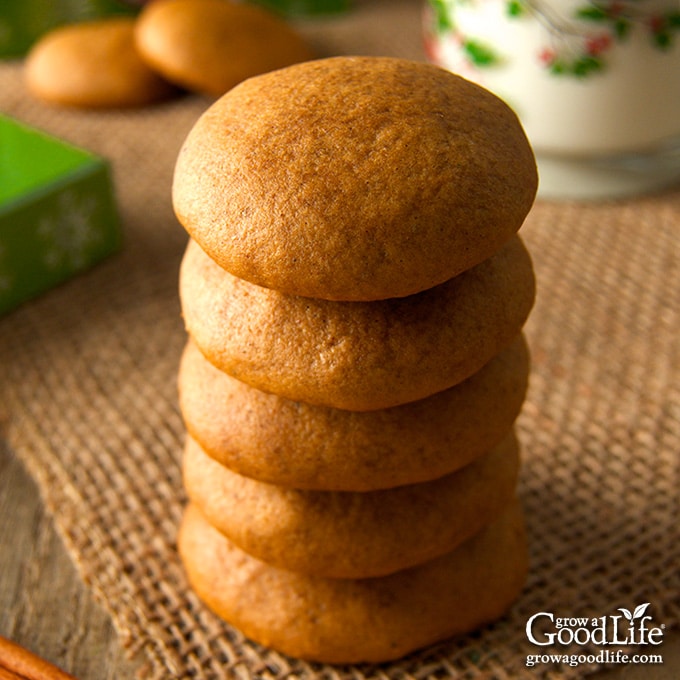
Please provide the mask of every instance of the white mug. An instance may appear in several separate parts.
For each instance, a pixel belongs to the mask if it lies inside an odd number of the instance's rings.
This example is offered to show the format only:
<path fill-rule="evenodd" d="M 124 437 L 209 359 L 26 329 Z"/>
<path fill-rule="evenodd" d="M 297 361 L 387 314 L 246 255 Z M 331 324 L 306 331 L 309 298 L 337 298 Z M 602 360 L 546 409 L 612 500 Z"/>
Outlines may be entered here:
<path fill-rule="evenodd" d="M 429 0 L 425 7 L 424 26 L 426 48 L 431 60 L 495 92 L 516 111 L 536 152 L 541 180 L 539 192 L 546 196 L 588 198 L 624 195 L 661 186 L 680 178 L 680 0 Z"/>

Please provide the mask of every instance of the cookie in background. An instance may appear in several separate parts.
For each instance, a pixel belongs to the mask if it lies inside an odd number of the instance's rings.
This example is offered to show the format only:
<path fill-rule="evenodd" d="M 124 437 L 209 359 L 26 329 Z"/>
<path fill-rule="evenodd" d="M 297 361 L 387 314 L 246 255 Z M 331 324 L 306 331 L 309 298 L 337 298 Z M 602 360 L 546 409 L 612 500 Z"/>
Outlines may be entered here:
<path fill-rule="evenodd" d="M 313 50 L 284 20 L 269 10 L 255 5 L 224 0 L 157 0 L 144 6 L 138 16 L 114 16 L 60 26 L 46 33 L 33 45 L 26 58 L 25 77 L 29 92 L 38 99 L 54 104 L 94 109 L 144 106 L 167 100 L 185 90 L 217 98 L 246 78 L 314 58 Z"/>
<path fill-rule="evenodd" d="M 266 9 L 247 3 L 239 3 L 223 0 L 157 0 L 145 7 L 138 19 L 135 36 L 138 50 L 147 63 L 169 80 L 190 90 L 213 96 L 219 96 L 247 78 L 313 58 L 313 53 L 306 43 L 285 21 Z"/>
<path fill-rule="evenodd" d="M 169 98 L 177 90 L 148 66 L 140 57 L 134 45 L 134 18 L 120 17 L 66 25 L 48 33 L 32 48 L 26 60 L 25 73 L 27 88 L 36 97 L 54 104 L 90 108 L 119 108 L 148 105 Z"/>

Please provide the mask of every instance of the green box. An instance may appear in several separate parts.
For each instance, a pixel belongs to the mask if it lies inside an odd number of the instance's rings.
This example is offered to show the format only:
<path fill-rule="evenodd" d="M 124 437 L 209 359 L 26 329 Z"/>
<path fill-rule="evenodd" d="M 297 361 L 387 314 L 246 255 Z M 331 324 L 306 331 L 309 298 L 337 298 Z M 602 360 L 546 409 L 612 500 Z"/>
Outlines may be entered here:
<path fill-rule="evenodd" d="M 109 164 L 102 158 L 22 124 L 0 114 L 0 315 L 90 267 L 120 248 L 122 239 L 111 179 Z"/>

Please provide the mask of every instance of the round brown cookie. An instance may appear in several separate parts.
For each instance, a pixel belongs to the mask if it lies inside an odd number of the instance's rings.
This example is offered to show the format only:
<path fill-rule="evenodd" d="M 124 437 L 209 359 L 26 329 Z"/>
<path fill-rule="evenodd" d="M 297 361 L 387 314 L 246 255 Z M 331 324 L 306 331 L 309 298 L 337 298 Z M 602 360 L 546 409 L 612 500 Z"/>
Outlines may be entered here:
<path fill-rule="evenodd" d="M 514 497 L 519 466 L 519 446 L 513 433 L 493 450 L 462 469 L 434 481 L 369 492 L 341 492 L 297 490 L 253 480 L 233 472 L 211 458 L 190 437 L 185 448 L 183 470 L 185 487 L 190 499 L 211 524 L 247 553 L 269 564 L 301 573 L 332 578 L 361 578 L 381 576 L 423 563 L 451 551 L 495 519 Z"/>
<path fill-rule="evenodd" d="M 157 0 L 147 5 L 139 17 L 136 32 L 137 45 L 140 52 L 150 65 L 169 80 L 192 90 L 218 97 L 246 78 L 313 58 L 312 51 L 302 38 L 281 19 L 264 9 L 247 3 L 227 0 Z"/>
<path fill-rule="evenodd" d="M 28 88 L 37 97 L 53 103 L 87 108 L 126 107 L 146 105 L 166 98 L 176 92 L 175 88 L 148 67 L 140 57 L 134 45 L 134 19 L 122 17 L 68 25 L 53 30 L 38 41 L 27 56 L 25 74 Z"/>
<path fill-rule="evenodd" d="M 236 276 L 286 293 L 333 300 L 371 300 L 410 295 L 441 283 L 489 257 L 518 230 L 532 204 L 538 184 L 534 157 L 516 115 L 496 96 L 466 80 L 433 65 L 383 57 L 337 57 L 298 65 L 244 82 L 214 104 L 196 123 L 178 156 L 173 189 L 175 211 L 181 223 L 215 261 Z"/>
<path fill-rule="evenodd" d="M 207 522 L 194 506 L 187 507 L 178 538 L 179 549 L 190 583 L 199 596 L 210 608 L 253 640 L 291 656 L 331 663 L 380 662 L 398 658 L 414 650 L 455 635 L 468 632 L 501 616 L 521 592 L 527 572 L 527 546 L 520 504 L 513 502 L 496 521 L 452 552 L 427 563 L 383 577 L 354 580 L 306 576 L 267 565 L 237 548 Z"/>
<path fill-rule="evenodd" d="M 297 402 L 261 391 L 231 377 L 206 360 L 192 341 L 188 342 L 181 361 L 178 380 L 181 411 L 188 431 L 209 455 L 236 472 L 261 481 L 297 488 L 349 491 L 367 491 L 426 481 L 445 475 L 467 464 L 499 443 L 512 427 L 525 398 L 529 372 L 529 350 L 521 334 L 509 346 L 463 383 L 424 399 L 388 409 L 364 412 L 349 411 Z"/>
<path fill-rule="evenodd" d="M 251 284 L 230 274 L 213 262 L 193 240 L 189 243 L 180 271 L 180 294 L 186 328 L 210 363 L 236 378 L 262 390 L 292 399 L 355 411 L 386 408 L 420 399 L 448 388 L 471 376 L 517 336 L 533 304 L 535 284 L 531 260 L 519 237 L 515 236 L 497 254 L 444 284 L 410 297 L 370 302 L 337 302 L 292 296 Z"/>

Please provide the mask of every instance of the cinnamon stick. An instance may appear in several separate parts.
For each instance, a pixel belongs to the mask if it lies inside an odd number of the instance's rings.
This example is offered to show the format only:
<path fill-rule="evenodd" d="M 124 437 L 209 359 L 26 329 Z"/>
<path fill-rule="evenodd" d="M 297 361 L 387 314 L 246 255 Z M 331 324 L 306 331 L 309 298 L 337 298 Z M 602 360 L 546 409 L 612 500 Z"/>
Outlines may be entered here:
<path fill-rule="evenodd" d="M 0 666 L 0 680 L 22 680 L 21 677 L 10 671 Z"/>
<path fill-rule="evenodd" d="M 0 680 L 76 680 L 73 676 L 67 673 L 14 642 L 0 636 Z"/>

